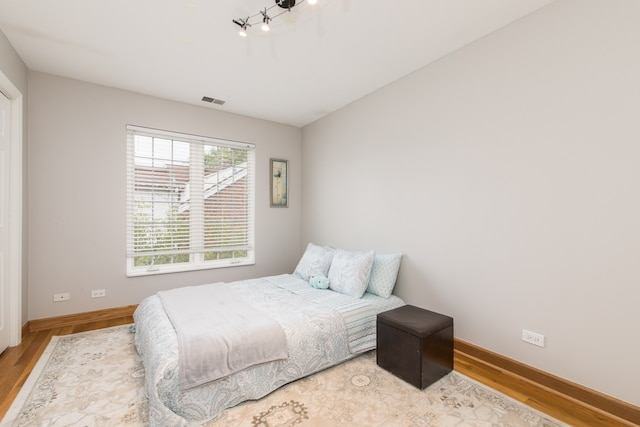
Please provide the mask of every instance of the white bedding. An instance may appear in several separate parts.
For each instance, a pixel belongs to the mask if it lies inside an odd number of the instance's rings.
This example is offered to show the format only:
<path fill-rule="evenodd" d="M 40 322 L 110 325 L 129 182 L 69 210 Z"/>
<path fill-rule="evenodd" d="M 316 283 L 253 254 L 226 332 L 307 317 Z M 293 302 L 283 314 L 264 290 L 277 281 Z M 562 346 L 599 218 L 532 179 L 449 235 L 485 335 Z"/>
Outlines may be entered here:
<path fill-rule="evenodd" d="M 216 416 L 225 409 L 247 400 L 260 398 L 283 385 L 351 358 L 360 353 L 375 348 L 375 317 L 377 313 L 404 305 L 402 300 L 394 296 L 386 299 L 369 294 L 357 299 L 327 290 L 312 289 L 304 280 L 292 275 L 284 275 L 231 283 L 228 285 L 245 300 L 277 321 L 283 328 L 287 341 L 288 359 L 259 364 L 225 377 L 188 390 L 182 390 L 179 383 L 178 345 L 175 332 L 157 296 L 146 298 L 135 311 L 136 334 L 135 343 L 145 365 L 145 388 L 150 404 L 150 426 L 198 425 Z"/>
<path fill-rule="evenodd" d="M 225 377 L 233 373 L 257 364 L 287 358 L 286 338 L 282 327 L 270 317 L 243 300 L 225 282 L 205 285 L 191 286 L 158 292 L 158 296 L 176 332 L 178 342 L 180 382 L 182 388 L 187 389 Z"/>

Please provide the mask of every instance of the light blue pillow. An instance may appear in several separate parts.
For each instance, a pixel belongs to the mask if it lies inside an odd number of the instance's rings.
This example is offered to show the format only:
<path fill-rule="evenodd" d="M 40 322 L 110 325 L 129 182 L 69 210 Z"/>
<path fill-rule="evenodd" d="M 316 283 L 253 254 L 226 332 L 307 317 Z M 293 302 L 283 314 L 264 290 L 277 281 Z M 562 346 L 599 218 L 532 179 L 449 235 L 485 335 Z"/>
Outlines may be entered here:
<path fill-rule="evenodd" d="M 401 261 L 402 254 L 377 254 L 374 259 L 371 273 L 368 285 L 366 291 L 387 299 L 391 294 L 395 285 Z"/>
<path fill-rule="evenodd" d="M 329 282 L 329 287 L 331 290 L 357 298 L 361 298 L 367 288 L 373 263 L 374 255 L 374 251 L 364 252 L 354 252 L 336 249 L 334 255 L 328 274 Z"/>
<path fill-rule="evenodd" d="M 294 272 L 294 274 L 306 281 L 309 281 L 310 277 L 316 274 L 321 274 L 327 276 L 334 254 L 334 250 L 327 247 L 322 247 L 309 243 Z"/>

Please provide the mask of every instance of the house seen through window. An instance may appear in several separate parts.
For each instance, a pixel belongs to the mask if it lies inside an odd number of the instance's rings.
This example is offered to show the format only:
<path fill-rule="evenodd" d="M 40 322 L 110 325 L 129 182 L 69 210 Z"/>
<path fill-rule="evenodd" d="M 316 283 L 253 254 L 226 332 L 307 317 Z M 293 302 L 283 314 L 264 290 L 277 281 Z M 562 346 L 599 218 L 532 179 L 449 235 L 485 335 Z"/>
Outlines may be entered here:
<path fill-rule="evenodd" d="M 127 275 L 138 275 L 252 264 L 255 260 L 254 251 L 254 179 L 255 160 L 254 145 L 132 126 L 127 126 Z"/>

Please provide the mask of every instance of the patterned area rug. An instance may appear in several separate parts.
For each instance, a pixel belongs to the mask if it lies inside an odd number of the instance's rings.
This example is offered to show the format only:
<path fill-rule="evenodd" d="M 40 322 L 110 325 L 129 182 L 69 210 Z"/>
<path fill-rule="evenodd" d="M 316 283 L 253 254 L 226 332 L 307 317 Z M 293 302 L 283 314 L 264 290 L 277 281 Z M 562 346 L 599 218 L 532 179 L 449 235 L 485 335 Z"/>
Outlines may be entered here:
<path fill-rule="evenodd" d="M 422 392 L 375 365 L 375 351 L 352 360 L 283 387 L 258 401 L 248 402 L 227 410 L 204 426 L 208 427 L 369 426 L 399 427 L 456 426 L 492 427 L 503 426 L 566 426 L 562 423 L 484 386 L 454 371 Z M 2 422 L 2 426 L 142 426 L 147 425 L 148 405 L 143 391 L 144 369 L 133 344 L 133 336 L 127 325 L 113 328 L 54 338 Z"/>

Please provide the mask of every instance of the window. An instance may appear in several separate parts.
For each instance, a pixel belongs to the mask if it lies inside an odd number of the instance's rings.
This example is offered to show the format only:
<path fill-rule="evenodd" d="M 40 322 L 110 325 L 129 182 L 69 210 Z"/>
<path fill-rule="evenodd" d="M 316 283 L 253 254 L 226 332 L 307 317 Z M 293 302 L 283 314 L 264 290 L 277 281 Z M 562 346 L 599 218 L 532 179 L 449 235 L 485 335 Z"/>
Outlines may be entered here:
<path fill-rule="evenodd" d="M 255 152 L 253 144 L 241 143 L 132 126 L 127 126 L 127 274 L 131 276 L 251 264 L 255 263 L 254 244 L 254 188 Z"/>

